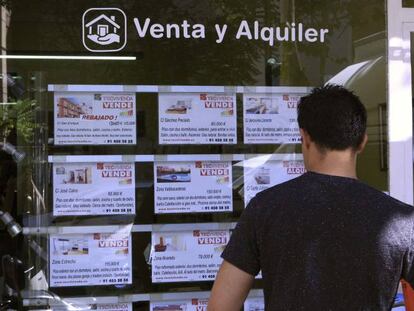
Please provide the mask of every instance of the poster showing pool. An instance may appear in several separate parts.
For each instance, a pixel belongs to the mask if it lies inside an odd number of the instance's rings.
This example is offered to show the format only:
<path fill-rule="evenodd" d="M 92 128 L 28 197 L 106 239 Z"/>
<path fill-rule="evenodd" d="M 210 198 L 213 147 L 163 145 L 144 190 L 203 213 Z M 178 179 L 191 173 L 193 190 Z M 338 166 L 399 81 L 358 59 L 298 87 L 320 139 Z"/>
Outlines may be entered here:
<path fill-rule="evenodd" d="M 231 162 L 195 161 L 197 162 L 154 162 L 154 180 L 155 189 L 154 191 L 155 214 L 174 213 L 199 213 L 228 212 L 232 211 L 232 166 Z"/>

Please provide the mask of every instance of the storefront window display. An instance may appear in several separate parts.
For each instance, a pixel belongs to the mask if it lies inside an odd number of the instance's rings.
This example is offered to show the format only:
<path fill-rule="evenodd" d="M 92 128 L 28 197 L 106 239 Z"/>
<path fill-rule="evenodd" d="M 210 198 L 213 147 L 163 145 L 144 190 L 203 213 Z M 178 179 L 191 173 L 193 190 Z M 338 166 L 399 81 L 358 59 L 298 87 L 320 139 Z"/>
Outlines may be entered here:
<path fill-rule="evenodd" d="M 386 60 L 385 3 L 374 0 L 356 0 L 315 1 L 305 0 L 233 1 L 76 1 L 2 1 L 2 39 L 1 172 L 0 201 L 2 210 L 11 214 L 23 228 L 13 241 L 6 231 L 2 232 L 5 248 L 1 251 L 19 260 L 2 267 L 12 294 L 17 292 L 20 305 L 64 310 L 72 308 L 119 310 L 199 310 L 205 307 L 209 291 L 221 261 L 220 256 L 239 217 L 249 200 L 258 192 L 304 173 L 296 115 L 297 102 L 313 87 L 329 83 L 345 85 L 361 97 L 369 112 L 369 145 L 359 161 L 358 174 L 362 180 L 383 191 L 388 191 L 386 92 L 385 72 Z M 244 309 L 259 310 L 261 281 L 259 277 Z M 17 281 L 6 274 L 13 269 L 21 269 L 22 277 Z"/>

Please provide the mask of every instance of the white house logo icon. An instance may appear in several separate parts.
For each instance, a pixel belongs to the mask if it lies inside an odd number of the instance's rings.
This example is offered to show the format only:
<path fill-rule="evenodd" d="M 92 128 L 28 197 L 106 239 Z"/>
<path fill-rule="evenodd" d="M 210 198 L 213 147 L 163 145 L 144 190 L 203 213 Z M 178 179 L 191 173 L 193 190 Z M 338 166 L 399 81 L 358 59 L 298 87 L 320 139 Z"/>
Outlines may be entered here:
<path fill-rule="evenodd" d="M 126 17 L 125 13 L 121 10 L 117 8 L 91 8 L 84 12 L 82 20 L 83 36 L 83 43 L 86 49 L 93 52 L 114 52 L 122 50 L 125 46 L 127 42 Z"/>

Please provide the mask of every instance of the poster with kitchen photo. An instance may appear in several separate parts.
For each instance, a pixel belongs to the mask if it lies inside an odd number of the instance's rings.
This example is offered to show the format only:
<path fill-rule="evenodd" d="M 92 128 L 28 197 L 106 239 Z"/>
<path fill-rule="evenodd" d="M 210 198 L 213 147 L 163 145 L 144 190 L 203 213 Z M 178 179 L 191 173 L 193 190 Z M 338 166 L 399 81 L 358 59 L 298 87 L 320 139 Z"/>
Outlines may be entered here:
<path fill-rule="evenodd" d="M 232 93 L 160 93 L 158 98 L 159 102 L 159 144 L 176 144 L 180 145 L 185 144 L 237 144 L 237 125 L 236 102 L 236 95 Z"/>
<path fill-rule="evenodd" d="M 95 163 L 53 163 L 53 216 L 96 215 L 135 214 L 135 166 L 133 162 L 112 163 L 99 162 Z"/>
<path fill-rule="evenodd" d="M 150 301 L 150 311 L 203 311 L 207 310 L 208 299 L 192 298 L 194 299 L 178 300 L 164 301 L 160 302 L 158 301 Z"/>
<path fill-rule="evenodd" d="M 152 283 L 158 283 L 179 282 L 202 281 L 209 281 L 214 280 L 222 261 L 220 256 L 229 240 L 230 234 L 229 230 L 196 230 L 192 231 L 164 232 L 152 232 Z"/>
<path fill-rule="evenodd" d="M 245 93 L 243 96 L 244 144 L 296 144 L 300 143 L 299 127 L 297 121 L 297 106 L 300 99 L 304 94 L 287 94 Z"/>
<path fill-rule="evenodd" d="M 115 232 L 117 233 L 72 234 L 51 234 L 49 237 L 49 271 L 50 287 L 56 287 L 89 286 L 102 285 L 131 284 L 132 280 L 132 259 L 131 238 L 130 233 Z"/>
<path fill-rule="evenodd" d="M 264 297 L 249 297 L 245 300 L 244 305 L 244 311 L 264 311 L 265 309 L 264 301 Z"/>

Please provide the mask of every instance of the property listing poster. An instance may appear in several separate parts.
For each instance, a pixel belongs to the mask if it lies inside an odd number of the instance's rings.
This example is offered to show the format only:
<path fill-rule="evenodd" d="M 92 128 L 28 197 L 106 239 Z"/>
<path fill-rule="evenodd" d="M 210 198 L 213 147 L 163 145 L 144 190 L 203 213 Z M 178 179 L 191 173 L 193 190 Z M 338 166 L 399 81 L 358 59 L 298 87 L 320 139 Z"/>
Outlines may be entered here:
<path fill-rule="evenodd" d="M 53 306 L 53 310 L 56 311 L 65 311 L 69 310 L 70 307 L 73 307 L 73 310 L 95 310 L 100 311 L 98 310 L 105 311 L 131 311 L 133 310 L 132 303 L 124 303 L 102 304 L 93 304 L 81 305 L 77 303 L 70 303 L 66 301 L 64 302 L 67 304 L 60 306 Z"/>
<path fill-rule="evenodd" d="M 134 93 L 98 93 L 76 92 L 55 92 L 54 97 L 54 141 L 55 145 L 91 145 L 114 144 L 136 144 L 136 99 Z"/>
<path fill-rule="evenodd" d="M 171 232 L 152 232 L 152 249 L 153 253 L 152 260 L 152 283 L 178 282 L 197 281 L 207 281 L 214 280 L 222 261 L 220 256 L 229 240 L 230 234 L 229 230 L 197 230 L 193 231 Z"/>
<path fill-rule="evenodd" d="M 150 305 L 150 311 L 207 311 L 208 299 L 188 299 L 190 300 L 171 301 L 155 302 L 151 302 Z"/>
<path fill-rule="evenodd" d="M 50 235 L 49 242 L 49 249 L 50 269 L 49 274 L 51 287 L 82 286 L 126 284 L 132 284 L 132 260 L 131 237 L 129 233 L 119 233 L 102 233 L 88 234 L 66 235 Z"/>
<path fill-rule="evenodd" d="M 53 216 L 82 215 L 102 215 L 125 214 L 135 214 L 135 168 L 134 163 L 53 163 Z"/>
<path fill-rule="evenodd" d="M 263 311 L 265 310 L 264 301 L 264 297 L 249 297 L 245 300 L 244 307 L 243 311 Z"/>
<path fill-rule="evenodd" d="M 293 144 L 300 143 L 299 127 L 297 121 L 297 105 L 302 95 L 276 94 L 250 94 L 244 94 L 243 99 L 244 127 L 244 144 Z"/>
<path fill-rule="evenodd" d="M 219 94 L 209 93 L 159 93 L 159 144 L 237 144 L 237 125 L 236 102 L 236 95 L 223 93 Z"/>
<path fill-rule="evenodd" d="M 156 214 L 169 213 L 186 213 L 209 212 L 229 212 L 233 210 L 232 201 L 232 163 L 227 161 L 223 162 L 198 161 L 194 162 L 154 162 L 154 182 L 155 186 L 154 195 L 154 206 Z"/>
<path fill-rule="evenodd" d="M 257 193 L 273 186 L 295 178 L 305 173 L 304 161 L 300 160 L 294 160 L 276 161 L 270 160 L 257 166 L 251 165 L 253 166 L 244 165 L 244 198 L 246 207 L 249 202 Z M 254 164 L 254 161 L 249 162 Z"/>

